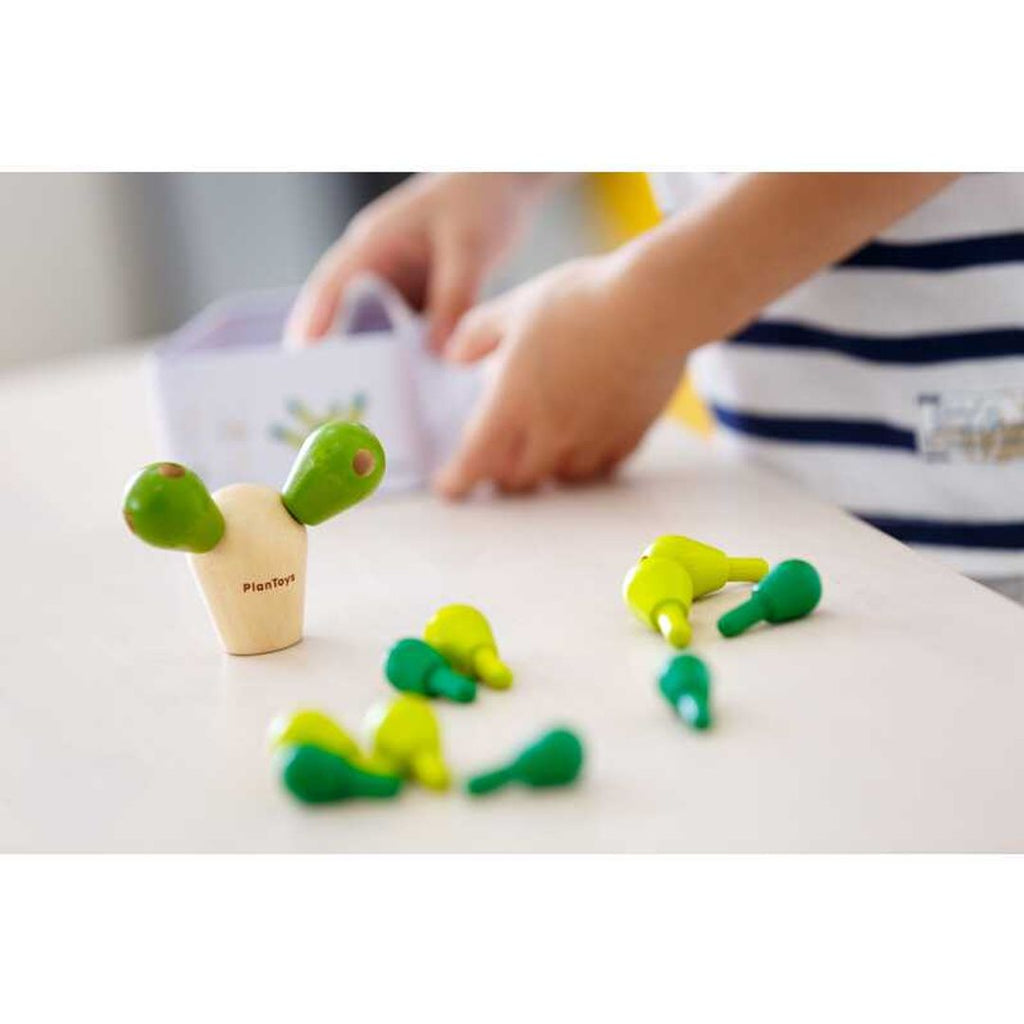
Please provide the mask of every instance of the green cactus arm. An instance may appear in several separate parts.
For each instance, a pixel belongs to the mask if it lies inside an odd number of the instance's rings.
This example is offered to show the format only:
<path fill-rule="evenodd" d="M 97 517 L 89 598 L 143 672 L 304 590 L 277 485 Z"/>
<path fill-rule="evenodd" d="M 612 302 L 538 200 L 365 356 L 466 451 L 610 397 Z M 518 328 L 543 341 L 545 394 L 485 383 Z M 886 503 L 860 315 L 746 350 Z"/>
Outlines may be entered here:
<path fill-rule="evenodd" d="M 218 545 L 225 531 L 224 517 L 199 477 L 184 466 L 171 462 L 148 464 L 128 482 L 123 499 L 122 514 L 130 530 L 144 541 L 156 547 L 204 554 Z"/>
<path fill-rule="evenodd" d="M 309 526 L 321 523 L 363 500 L 375 491 L 384 475 L 386 466 L 385 452 L 378 438 L 364 425 L 336 419 L 321 426 L 306 439 L 298 453 L 282 492 L 282 498 L 289 513 L 299 522 Z"/>

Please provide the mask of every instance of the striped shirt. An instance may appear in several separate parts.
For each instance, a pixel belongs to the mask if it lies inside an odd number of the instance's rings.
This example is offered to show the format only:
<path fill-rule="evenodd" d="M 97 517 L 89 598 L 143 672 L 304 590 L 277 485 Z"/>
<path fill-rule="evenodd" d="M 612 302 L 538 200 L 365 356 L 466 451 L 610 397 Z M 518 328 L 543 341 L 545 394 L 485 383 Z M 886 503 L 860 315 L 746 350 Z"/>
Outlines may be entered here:
<path fill-rule="evenodd" d="M 815 275 L 761 312 L 760 318 L 729 339 L 702 346 L 689 362 L 694 384 L 717 417 L 721 439 L 906 543 L 941 556 L 962 571 L 982 579 L 1024 577 L 1024 174 L 979 174 L 959 179 L 847 259 Z M 666 215 L 700 199 L 713 183 L 708 175 L 656 175 L 651 183 Z"/>

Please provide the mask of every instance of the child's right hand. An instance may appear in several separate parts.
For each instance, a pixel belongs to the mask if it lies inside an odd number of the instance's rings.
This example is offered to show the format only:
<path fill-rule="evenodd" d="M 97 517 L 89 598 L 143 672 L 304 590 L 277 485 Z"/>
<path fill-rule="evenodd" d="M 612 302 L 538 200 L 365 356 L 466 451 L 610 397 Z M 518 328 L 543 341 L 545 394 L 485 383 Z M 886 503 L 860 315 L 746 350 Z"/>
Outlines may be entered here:
<path fill-rule="evenodd" d="M 475 303 L 486 275 L 516 239 L 532 201 L 540 192 L 546 176 L 535 174 L 455 174 L 435 176 L 416 176 L 364 209 L 353 219 L 340 239 L 323 255 L 301 291 L 286 326 L 285 342 L 294 348 L 311 344 L 330 331 L 342 294 L 352 277 L 362 272 L 373 272 L 390 281 L 414 307 L 426 311 L 430 345 L 436 351 L 441 349 L 464 313 Z"/>

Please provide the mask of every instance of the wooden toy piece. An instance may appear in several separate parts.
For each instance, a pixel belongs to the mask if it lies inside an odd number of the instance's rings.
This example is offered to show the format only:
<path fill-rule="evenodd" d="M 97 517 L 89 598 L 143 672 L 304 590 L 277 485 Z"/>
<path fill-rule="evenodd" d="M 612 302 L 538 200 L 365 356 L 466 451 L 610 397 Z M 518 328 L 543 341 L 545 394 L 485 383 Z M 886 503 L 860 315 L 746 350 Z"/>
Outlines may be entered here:
<path fill-rule="evenodd" d="M 693 586 L 689 575 L 679 562 L 659 556 L 651 556 L 643 559 L 629 571 L 623 583 L 623 597 L 628 606 L 641 620 L 660 633 L 669 643 L 678 648 L 686 647 L 692 637 L 688 617 L 693 597 Z"/>
<path fill-rule="evenodd" d="M 363 753 L 355 739 L 333 719 L 318 709 L 303 708 L 289 714 L 277 716 L 271 723 L 268 732 L 269 746 L 274 750 L 289 746 L 313 746 L 342 758 L 356 767 L 369 771 L 375 771 L 377 765 Z"/>
<path fill-rule="evenodd" d="M 253 484 L 233 484 L 213 494 L 228 526 L 219 545 L 207 554 L 189 554 L 190 563 L 226 652 L 238 655 L 261 654 L 289 647 L 302 639 L 306 568 L 307 540 L 305 527 L 295 521 L 285 508 L 278 493 L 271 488 Z"/>
<path fill-rule="evenodd" d="M 472 795 L 485 795 L 513 782 L 518 782 L 530 787 L 541 788 L 569 785 L 579 777 L 584 761 L 584 749 L 580 738 L 567 728 L 558 728 L 546 733 L 524 749 L 510 762 L 504 766 L 479 774 L 468 780 L 465 790 Z"/>
<path fill-rule="evenodd" d="M 187 551 L 209 611 L 226 651 L 237 654 L 263 653 L 292 645 L 301 638 L 305 579 L 306 544 L 305 529 L 288 514 L 275 490 L 255 485 L 235 485 L 221 490 L 211 497 L 197 475 L 174 463 L 159 463 L 146 467 L 130 481 L 124 500 L 124 515 L 130 529 L 144 540 L 157 546 Z"/>
<path fill-rule="evenodd" d="M 312 745 L 299 744 L 282 747 L 277 755 L 282 782 L 292 795 L 303 802 L 317 804 L 359 797 L 388 798 L 397 795 L 402 786 L 402 780 L 397 776 L 371 773 L 361 769 L 333 753 Z"/>
<path fill-rule="evenodd" d="M 710 674 L 706 665 L 700 658 L 690 654 L 673 656 L 658 679 L 658 686 L 661 693 L 668 702 L 691 727 L 700 730 L 708 729 L 712 722 L 710 699 Z"/>
<path fill-rule="evenodd" d="M 447 789 L 450 783 L 449 772 L 442 757 L 439 725 L 429 702 L 420 695 L 406 694 L 376 706 L 367 714 L 366 727 L 374 761 L 382 768 L 395 774 L 413 778 L 424 786 L 438 791 Z"/>
<path fill-rule="evenodd" d="M 718 629 L 724 637 L 735 637 L 760 621 L 779 623 L 807 616 L 817 605 L 823 592 L 819 574 L 808 562 L 793 559 L 778 563 L 754 589 L 749 599 L 718 619 Z"/>
<path fill-rule="evenodd" d="M 694 597 L 698 598 L 721 588 L 728 582 L 734 581 L 757 582 L 769 572 L 769 564 L 762 558 L 733 558 L 716 548 L 685 536 L 666 535 L 658 538 L 645 550 L 643 557 L 657 556 L 669 558 L 682 564 L 691 577 Z"/>
<path fill-rule="evenodd" d="M 384 451 L 377 438 L 363 425 L 346 421 L 326 422 L 307 439 L 297 455 L 282 496 L 270 488 L 253 484 L 234 484 L 209 496 L 200 478 L 176 462 L 148 465 L 129 482 L 122 511 L 129 528 L 143 540 L 156 546 L 186 551 L 222 644 L 229 653 L 242 655 L 266 653 L 290 646 L 302 638 L 307 547 L 305 525 L 320 523 L 373 493 L 385 471 Z"/>
<path fill-rule="evenodd" d="M 226 528 L 223 516 L 199 477 L 182 465 L 170 461 L 147 465 L 128 482 L 123 501 L 123 516 L 130 530 L 146 542 L 156 547 L 199 553 L 210 551 L 220 542 Z"/>
<path fill-rule="evenodd" d="M 469 605 L 453 604 L 439 609 L 424 628 L 424 639 L 460 672 L 473 677 L 495 689 L 508 689 L 513 679 L 511 669 L 500 660 L 493 634 L 487 620 L 481 612 Z"/>
<path fill-rule="evenodd" d="M 472 702 L 476 696 L 476 685 L 475 681 L 451 669 L 443 657 L 427 643 L 417 638 L 406 638 L 398 641 L 389 651 L 385 663 L 385 676 L 397 689 L 429 696 L 444 696 L 451 700 L 462 703 Z"/>
<path fill-rule="evenodd" d="M 345 421 L 332 421 L 321 426 L 308 437 L 298 452 L 282 494 L 285 506 L 297 521 L 309 526 L 321 523 L 362 500 L 375 490 L 385 472 L 385 452 L 376 436 L 362 424 Z"/>

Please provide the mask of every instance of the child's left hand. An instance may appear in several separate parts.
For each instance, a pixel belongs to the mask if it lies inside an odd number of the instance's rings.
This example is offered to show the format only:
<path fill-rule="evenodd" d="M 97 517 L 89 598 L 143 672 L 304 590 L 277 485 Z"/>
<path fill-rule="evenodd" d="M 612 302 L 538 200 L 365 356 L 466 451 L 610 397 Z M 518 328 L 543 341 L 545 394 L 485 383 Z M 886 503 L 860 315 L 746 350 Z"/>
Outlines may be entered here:
<path fill-rule="evenodd" d="M 446 347 L 446 357 L 457 362 L 472 362 L 501 347 L 500 367 L 466 429 L 458 452 L 435 478 L 435 487 L 444 497 L 465 497 L 479 482 L 492 481 L 505 492 L 528 491 L 550 477 L 576 482 L 604 474 L 633 451 L 676 387 L 685 363 L 685 346 L 645 337 L 644 324 L 622 260 L 617 255 L 577 260 L 557 267 L 506 295 L 482 305 L 465 316 Z"/>

